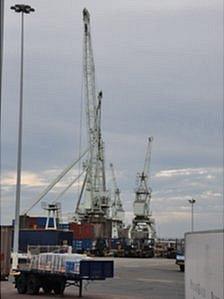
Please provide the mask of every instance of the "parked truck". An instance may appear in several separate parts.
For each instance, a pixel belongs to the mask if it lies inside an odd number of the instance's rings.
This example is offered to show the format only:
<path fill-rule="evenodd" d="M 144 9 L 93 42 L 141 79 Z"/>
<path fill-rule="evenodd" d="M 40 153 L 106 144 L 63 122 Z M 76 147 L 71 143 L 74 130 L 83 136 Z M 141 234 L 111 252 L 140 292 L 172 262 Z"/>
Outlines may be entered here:
<path fill-rule="evenodd" d="M 184 239 L 179 239 L 178 241 L 177 239 L 176 248 L 176 263 L 179 267 L 181 272 L 184 272 L 185 268 L 185 248 Z"/>
<path fill-rule="evenodd" d="M 46 253 L 42 254 L 36 255 L 31 258 L 29 266 L 27 268 L 21 269 L 15 275 L 15 286 L 19 294 L 26 294 L 38 295 L 41 288 L 45 294 L 51 294 L 52 292 L 56 295 L 62 295 L 66 287 L 74 285 L 73 286 L 79 287 L 79 297 L 83 296 L 82 295 L 83 280 L 104 280 L 107 278 L 112 278 L 114 273 L 113 265 L 113 261 L 94 260 L 84 255 L 76 254 L 63 254 Z"/>

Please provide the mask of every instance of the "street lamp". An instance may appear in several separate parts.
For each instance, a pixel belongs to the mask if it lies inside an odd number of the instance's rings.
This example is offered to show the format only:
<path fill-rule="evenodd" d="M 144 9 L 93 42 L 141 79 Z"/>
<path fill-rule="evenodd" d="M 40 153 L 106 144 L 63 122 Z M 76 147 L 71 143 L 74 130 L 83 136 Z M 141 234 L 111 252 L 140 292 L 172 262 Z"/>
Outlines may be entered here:
<path fill-rule="evenodd" d="M 189 200 L 189 202 L 191 205 L 191 230 L 193 233 L 194 229 L 194 205 L 196 201 L 196 200 L 192 198 L 193 199 Z"/>
<path fill-rule="evenodd" d="M 17 163 L 17 170 L 16 193 L 16 200 L 15 215 L 14 232 L 13 251 L 12 270 L 16 270 L 18 266 L 18 260 L 19 238 L 19 227 L 20 205 L 21 182 L 21 167 L 22 145 L 22 127 L 23 105 L 23 71 L 24 49 L 24 13 L 29 14 L 30 12 L 34 12 L 34 10 L 31 6 L 22 4 L 15 4 L 17 5 L 11 7 L 11 9 L 15 11 L 17 13 L 21 13 L 21 43 L 20 78 L 20 92 L 19 113 L 19 117 L 18 136 L 18 140 Z"/>

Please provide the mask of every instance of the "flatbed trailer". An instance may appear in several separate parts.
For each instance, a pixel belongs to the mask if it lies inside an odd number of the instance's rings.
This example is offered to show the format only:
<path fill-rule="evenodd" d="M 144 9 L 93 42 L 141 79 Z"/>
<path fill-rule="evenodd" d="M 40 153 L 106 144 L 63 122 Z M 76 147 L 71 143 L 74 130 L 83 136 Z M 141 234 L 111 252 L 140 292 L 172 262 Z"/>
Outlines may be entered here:
<path fill-rule="evenodd" d="M 96 280 L 104 280 L 107 278 L 112 278 L 114 275 L 114 268 L 113 261 L 82 260 L 80 263 L 80 269 L 79 274 L 69 273 L 56 272 L 52 272 L 44 270 L 28 269 L 21 269 L 15 276 L 15 286 L 19 294 L 30 294 L 35 295 L 39 294 L 40 287 L 45 294 L 51 294 L 53 290 L 55 295 L 63 295 L 65 288 L 69 286 L 75 286 L 79 288 L 79 297 L 82 297 L 83 280 L 91 281 Z"/>

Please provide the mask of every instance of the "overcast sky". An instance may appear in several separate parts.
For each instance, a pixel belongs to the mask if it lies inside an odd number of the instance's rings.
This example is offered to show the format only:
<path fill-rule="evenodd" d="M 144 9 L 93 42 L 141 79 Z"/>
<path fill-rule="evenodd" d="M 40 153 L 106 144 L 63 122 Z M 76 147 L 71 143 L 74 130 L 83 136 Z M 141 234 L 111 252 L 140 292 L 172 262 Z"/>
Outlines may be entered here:
<path fill-rule="evenodd" d="M 35 196 L 66 166 L 79 155 L 80 131 L 82 138 L 82 150 L 86 147 L 86 127 L 84 119 L 80 130 L 80 122 L 82 94 L 82 38 L 83 32 L 82 11 L 85 6 L 90 11 L 93 47 L 96 67 L 97 89 L 103 89 L 103 104 L 102 127 L 106 150 L 106 161 L 108 189 L 111 182 L 109 163 L 113 161 L 126 213 L 126 224 L 130 223 L 132 218 L 132 205 L 135 195 L 136 173 L 142 171 L 148 136 L 154 136 L 151 163 L 152 213 L 155 219 L 157 232 L 160 237 L 181 237 L 185 232 L 190 230 L 190 207 L 188 201 L 192 197 L 196 199 L 195 210 L 195 227 L 198 231 L 223 227 L 223 189 L 222 185 L 223 173 L 222 165 L 223 149 L 222 137 L 223 131 L 223 4 L 221 0 L 153 0 L 91 1 L 27 0 L 26 3 L 35 7 L 35 12 L 25 16 L 24 106 L 23 155 L 23 180 L 21 200 L 21 211 L 32 204 Z M 9 224 L 14 217 L 19 86 L 20 38 L 20 16 L 9 9 L 16 1 L 5 0 L 5 22 L 3 80 L 2 165 L 2 186 L 1 223 Z M 62 208 L 65 215 L 72 212 L 77 200 L 80 181 L 63 197 Z M 79 170 L 75 169 L 46 197 L 45 201 L 53 200 Z M 40 204 L 30 212 L 33 216 L 43 214 Z"/>

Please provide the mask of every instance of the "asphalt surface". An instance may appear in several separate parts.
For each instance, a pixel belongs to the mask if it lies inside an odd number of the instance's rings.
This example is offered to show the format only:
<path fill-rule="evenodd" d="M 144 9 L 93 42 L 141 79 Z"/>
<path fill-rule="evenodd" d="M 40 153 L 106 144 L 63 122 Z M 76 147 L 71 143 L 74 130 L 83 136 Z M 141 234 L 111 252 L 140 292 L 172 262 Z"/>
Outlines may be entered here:
<path fill-rule="evenodd" d="M 139 259 L 117 258 L 114 259 L 115 267 L 115 277 L 104 281 L 92 282 L 83 289 L 83 298 L 86 299 L 162 299 L 164 298 L 169 299 L 184 299 L 184 273 L 180 272 L 178 267 L 175 264 L 175 260 L 161 259 Z M 11 283 L 6 281 L 7 282 L 1 282 L 1 299 L 17 299 L 21 298 L 28 299 L 47 299 L 55 297 L 54 295 L 46 295 L 41 292 L 38 296 L 30 295 L 21 295 L 17 294 L 17 291 Z M 78 288 L 72 287 L 67 288 L 64 294 L 63 298 L 78 298 Z"/>

